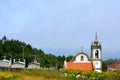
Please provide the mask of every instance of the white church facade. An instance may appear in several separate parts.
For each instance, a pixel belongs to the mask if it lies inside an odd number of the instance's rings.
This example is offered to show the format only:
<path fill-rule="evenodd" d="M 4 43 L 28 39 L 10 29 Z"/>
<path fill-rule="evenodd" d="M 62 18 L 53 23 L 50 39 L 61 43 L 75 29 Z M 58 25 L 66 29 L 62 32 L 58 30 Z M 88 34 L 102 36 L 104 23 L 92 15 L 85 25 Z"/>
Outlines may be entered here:
<path fill-rule="evenodd" d="M 64 62 L 64 68 L 69 70 L 73 70 L 88 71 L 93 71 L 102 72 L 102 46 L 99 42 L 97 38 L 97 34 L 96 32 L 96 36 L 94 41 L 92 42 L 91 47 L 91 56 L 90 57 L 85 53 L 82 51 L 80 53 L 76 53 L 78 54 L 71 60 L 69 62 L 65 61 Z"/>

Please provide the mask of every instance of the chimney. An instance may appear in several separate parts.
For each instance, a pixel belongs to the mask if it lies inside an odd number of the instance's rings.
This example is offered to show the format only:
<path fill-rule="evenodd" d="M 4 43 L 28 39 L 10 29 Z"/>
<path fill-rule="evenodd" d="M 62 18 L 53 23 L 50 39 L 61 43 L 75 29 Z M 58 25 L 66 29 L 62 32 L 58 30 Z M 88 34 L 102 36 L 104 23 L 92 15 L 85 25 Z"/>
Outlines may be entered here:
<path fill-rule="evenodd" d="M 4 60 L 6 60 L 6 56 L 4 56 Z"/>
<path fill-rule="evenodd" d="M 26 60 L 24 58 L 24 64 Z"/>
<path fill-rule="evenodd" d="M 13 59 L 13 63 L 15 63 L 15 59 Z"/>

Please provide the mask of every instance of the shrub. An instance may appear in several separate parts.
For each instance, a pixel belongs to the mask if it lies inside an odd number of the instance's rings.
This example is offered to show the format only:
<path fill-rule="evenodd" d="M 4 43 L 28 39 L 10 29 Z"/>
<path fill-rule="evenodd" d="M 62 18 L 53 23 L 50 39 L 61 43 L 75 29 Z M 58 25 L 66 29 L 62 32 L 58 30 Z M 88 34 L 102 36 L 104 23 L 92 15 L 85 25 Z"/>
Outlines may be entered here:
<path fill-rule="evenodd" d="M 67 74 L 67 76 L 65 77 L 70 78 L 74 78 L 78 75 L 80 76 L 76 78 L 79 78 L 81 80 L 120 80 L 120 71 L 106 72 L 99 73 L 94 71 L 89 72 L 85 71 L 80 72 L 82 71 L 68 70 L 63 70 L 62 72 Z"/>

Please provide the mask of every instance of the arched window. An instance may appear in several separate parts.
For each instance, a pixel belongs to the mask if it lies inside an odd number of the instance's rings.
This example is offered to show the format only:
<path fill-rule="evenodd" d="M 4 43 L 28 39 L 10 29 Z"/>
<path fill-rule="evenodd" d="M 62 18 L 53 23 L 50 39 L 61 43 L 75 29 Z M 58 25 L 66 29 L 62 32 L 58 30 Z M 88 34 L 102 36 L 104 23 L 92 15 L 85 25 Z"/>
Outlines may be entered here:
<path fill-rule="evenodd" d="M 99 58 L 99 51 L 97 49 L 95 52 L 95 58 Z"/>
<path fill-rule="evenodd" d="M 81 61 L 84 61 L 84 57 L 82 55 L 81 57 Z"/>

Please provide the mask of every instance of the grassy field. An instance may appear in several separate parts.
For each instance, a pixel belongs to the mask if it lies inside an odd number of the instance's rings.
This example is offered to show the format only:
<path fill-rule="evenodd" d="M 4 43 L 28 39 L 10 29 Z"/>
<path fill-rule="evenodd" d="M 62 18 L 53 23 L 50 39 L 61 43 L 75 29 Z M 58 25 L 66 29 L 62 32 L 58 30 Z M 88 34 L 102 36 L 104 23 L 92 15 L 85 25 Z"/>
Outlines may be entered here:
<path fill-rule="evenodd" d="M 38 69 L 34 70 L 36 69 L 32 70 L 30 70 L 24 69 L 26 70 L 16 71 L 7 70 L 5 71 L 0 71 L 0 80 L 120 80 L 120 71 L 106 72 L 99 73 L 97 72 L 91 71 L 93 72 L 83 72 L 85 71 L 81 72 L 82 71 L 65 70 L 60 71 L 58 70 L 36 70 Z M 77 76 L 80 75 L 77 79 L 76 76 Z M 66 77 L 65 75 L 66 73 Z"/>
<path fill-rule="evenodd" d="M 67 79 L 72 80 L 120 80 L 120 72 L 118 69 L 117 71 L 105 72 L 100 73 L 93 71 L 87 72 L 89 71 L 82 71 L 68 70 L 62 70 L 64 71 L 62 72 L 67 74 L 66 78 L 67 76 Z M 79 75 L 79 76 L 78 77 L 78 75 Z"/>
<path fill-rule="evenodd" d="M 62 73 L 59 71 L 53 70 L 55 71 L 51 70 L 23 70 L 21 71 L 17 71 L 19 72 L 13 71 L 0 71 L 0 80 L 67 80 L 63 74 L 64 73 Z"/>

